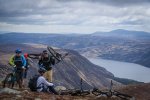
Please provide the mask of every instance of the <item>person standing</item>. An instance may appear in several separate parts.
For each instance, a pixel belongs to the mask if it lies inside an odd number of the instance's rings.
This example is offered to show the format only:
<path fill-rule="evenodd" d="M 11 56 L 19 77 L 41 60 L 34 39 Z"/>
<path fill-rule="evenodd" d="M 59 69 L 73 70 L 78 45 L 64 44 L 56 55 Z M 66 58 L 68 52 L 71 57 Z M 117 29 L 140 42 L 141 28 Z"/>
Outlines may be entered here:
<path fill-rule="evenodd" d="M 39 67 L 42 67 L 46 69 L 46 73 L 45 71 L 44 76 L 49 82 L 52 82 L 53 79 L 52 78 L 53 73 L 52 70 L 52 65 L 56 64 L 55 63 L 55 59 L 51 56 L 49 55 L 47 50 L 44 50 L 41 56 L 40 57 L 38 65 L 39 63 Z"/>
<path fill-rule="evenodd" d="M 26 60 L 24 56 L 25 55 L 20 54 L 23 52 L 19 49 L 16 49 L 15 51 L 15 55 L 12 56 L 9 61 L 9 64 L 14 67 L 15 74 L 16 76 L 16 80 L 19 85 L 19 88 L 22 88 L 22 85 L 24 73 L 26 64 Z"/>

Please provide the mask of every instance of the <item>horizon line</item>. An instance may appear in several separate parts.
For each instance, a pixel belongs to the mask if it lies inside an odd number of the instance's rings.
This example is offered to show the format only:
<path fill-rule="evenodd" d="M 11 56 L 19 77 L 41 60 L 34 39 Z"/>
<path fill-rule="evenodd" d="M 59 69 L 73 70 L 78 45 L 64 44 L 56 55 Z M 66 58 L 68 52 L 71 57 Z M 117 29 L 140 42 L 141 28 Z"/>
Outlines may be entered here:
<path fill-rule="evenodd" d="M 51 32 L 53 33 L 47 32 L 42 32 L 44 33 L 40 32 L 23 32 L 15 31 L 17 32 L 13 31 L 0 31 L 0 34 L 7 34 L 14 33 L 27 34 L 58 34 L 62 35 L 65 34 L 63 35 L 67 34 L 65 35 L 70 34 L 78 34 L 78 35 L 82 34 L 80 35 L 85 34 L 92 34 L 98 32 L 110 32 L 118 30 L 126 31 L 130 31 L 141 32 L 150 33 L 150 32 L 141 30 L 135 30 L 121 29 L 112 29 L 114 30 L 106 31 L 95 31 L 90 33 L 80 32 Z"/>

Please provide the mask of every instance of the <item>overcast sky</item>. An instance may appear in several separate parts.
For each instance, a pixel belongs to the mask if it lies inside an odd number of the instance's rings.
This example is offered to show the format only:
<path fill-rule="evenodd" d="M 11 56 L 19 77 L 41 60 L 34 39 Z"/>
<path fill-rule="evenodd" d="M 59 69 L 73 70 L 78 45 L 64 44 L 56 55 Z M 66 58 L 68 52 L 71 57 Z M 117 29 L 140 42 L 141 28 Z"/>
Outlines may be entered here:
<path fill-rule="evenodd" d="M 110 31 L 116 29 L 122 29 L 135 30 L 146 31 L 150 32 L 150 0 L 0 0 L 0 31 L 26 32 L 57 33 L 91 33 L 97 31 Z"/>

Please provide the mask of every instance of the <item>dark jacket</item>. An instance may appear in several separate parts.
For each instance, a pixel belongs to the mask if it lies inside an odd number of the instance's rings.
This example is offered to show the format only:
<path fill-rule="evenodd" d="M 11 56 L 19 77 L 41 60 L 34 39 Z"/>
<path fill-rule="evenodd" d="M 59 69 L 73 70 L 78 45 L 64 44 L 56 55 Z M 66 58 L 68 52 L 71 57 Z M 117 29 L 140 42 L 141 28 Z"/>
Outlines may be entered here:
<path fill-rule="evenodd" d="M 38 66 L 41 66 L 45 68 L 47 70 L 51 70 L 53 68 L 50 66 L 55 64 L 55 59 L 51 56 L 50 55 L 47 57 L 41 56 L 41 57 L 38 64 L 40 65 Z"/>

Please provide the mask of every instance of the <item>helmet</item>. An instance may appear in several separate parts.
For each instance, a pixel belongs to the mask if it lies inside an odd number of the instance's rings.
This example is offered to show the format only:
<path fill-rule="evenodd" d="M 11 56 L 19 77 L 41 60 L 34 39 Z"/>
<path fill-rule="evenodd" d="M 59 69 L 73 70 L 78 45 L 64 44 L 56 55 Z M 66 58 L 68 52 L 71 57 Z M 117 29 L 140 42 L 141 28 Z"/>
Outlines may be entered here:
<path fill-rule="evenodd" d="M 46 71 L 46 69 L 42 67 L 40 67 L 38 71 L 40 73 L 45 73 Z"/>
<path fill-rule="evenodd" d="M 16 48 L 15 53 L 21 53 L 23 52 L 19 49 L 17 49 Z"/>
<path fill-rule="evenodd" d="M 24 56 L 27 60 L 28 56 L 28 53 L 24 53 Z"/>

